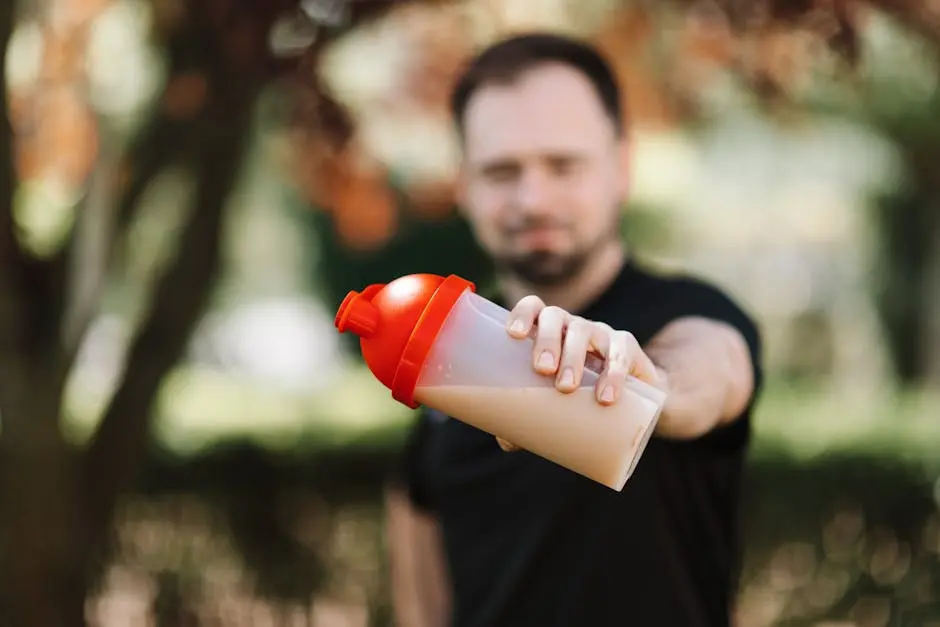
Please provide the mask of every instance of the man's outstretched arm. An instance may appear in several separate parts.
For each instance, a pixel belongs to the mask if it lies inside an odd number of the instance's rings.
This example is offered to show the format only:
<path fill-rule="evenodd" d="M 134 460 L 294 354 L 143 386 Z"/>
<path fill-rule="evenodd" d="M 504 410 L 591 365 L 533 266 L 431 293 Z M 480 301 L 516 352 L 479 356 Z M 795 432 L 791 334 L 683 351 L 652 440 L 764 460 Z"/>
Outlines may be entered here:
<path fill-rule="evenodd" d="M 699 317 L 685 317 L 672 322 L 656 335 L 645 348 L 646 353 L 658 372 L 661 386 L 668 394 L 656 431 L 666 437 L 681 439 L 697 438 L 720 426 L 730 423 L 744 414 L 755 391 L 754 367 L 749 347 L 742 334 L 732 326 L 726 323 Z"/>

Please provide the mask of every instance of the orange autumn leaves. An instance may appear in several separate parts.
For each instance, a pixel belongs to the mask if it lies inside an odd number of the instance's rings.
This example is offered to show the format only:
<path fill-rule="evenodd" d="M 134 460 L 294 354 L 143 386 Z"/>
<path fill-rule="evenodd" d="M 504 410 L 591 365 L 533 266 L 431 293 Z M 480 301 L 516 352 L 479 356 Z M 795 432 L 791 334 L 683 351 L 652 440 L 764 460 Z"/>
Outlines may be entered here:
<path fill-rule="evenodd" d="M 320 209 L 330 214 L 335 232 L 346 246 L 359 250 L 373 250 L 381 247 L 393 237 L 397 229 L 404 203 L 408 210 L 425 219 L 439 219 L 450 215 L 454 199 L 453 181 L 434 181 L 400 190 L 392 184 L 390 171 L 367 151 L 360 141 L 354 139 L 338 150 L 323 146 L 323 142 L 297 134 L 293 137 L 288 158 L 293 161 L 293 177 L 302 194 Z"/>
<path fill-rule="evenodd" d="M 403 190 L 393 190 L 386 164 L 381 163 L 363 142 L 356 139 L 354 130 L 350 143 L 323 141 L 322 133 L 310 132 L 294 135 L 296 179 L 304 195 L 315 205 L 330 213 L 336 233 L 348 247 L 365 250 L 379 248 L 394 236 L 401 212 L 407 210 L 427 219 L 438 219 L 449 216 L 454 204 L 454 180 L 445 178 L 409 185 Z M 444 36 L 461 31 L 452 18 L 457 12 L 432 13 L 419 7 L 410 7 L 392 18 L 407 32 L 411 59 L 391 93 L 385 96 L 391 106 L 411 111 L 418 110 L 432 123 L 447 115 L 447 102 L 451 84 L 474 49 L 467 37 Z M 672 125 L 681 117 L 649 67 L 641 61 L 654 33 L 654 20 L 641 10 L 622 10 L 596 38 L 597 42 L 615 61 L 621 80 L 628 86 L 626 107 L 631 118 L 645 125 Z"/>
<path fill-rule="evenodd" d="M 356 128 L 350 113 L 326 95 L 315 90 L 305 96 L 313 101 L 298 123 L 304 128 L 292 134 L 290 158 L 294 160 L 294 178 L 303 195 L 315 205 L 330 214 L 335 231 L 345 245 L 357 250 L 373 250 L 381 247 L 394 237 L 404 210 L 422 219 L 435 220 L 450 216 L 454 206 L 454 180 L 446 178 L 409 179 L 402 185 L 394 184 L 391 170 L 395 164 L 384 163 L 373 153 Z M 409 5 L 391 13 L 390 19 L 407 33 L 403 35 L 409 50 L 409 60 L 390 92 L 383 95 L 383 107 L 411 112 L 417 110 L 432 123 L 445 115 L 451 84 L 471 51 L 468 40 L 452 35 L 461 32 L 454 22 L 455 12 L 439 11 L 423 6 Z M 344 119 L 337 125 L 336 115 Z"/>
<path fill-rule="evenodd" d="M 617 73 L 627 88 L 625 108 L 630 119 L 639 126 L 670 126 L 681 122 L 694 110 L 695 96 L 703 91 L 717 71 L 731 71 L 747 78 L 770 76 L 779 86 L 793 83 L 810 61 L 813 49 L 803 31 L 770 22 L 734 29 L 723 8 L 726 3 L 696 1 L 634 5 L 617 10 L 594 38 L 614 61 Z M 454 181 L 446 178 L 409 183 L 405 189 L 395 189 L 389 170 L 395 164 L 383 163 L 370 149 L 349 118 L 339 121 L 334 116 L 300 116 L 301 131 L 292 133 L 291 176 L 307 200 L 331 213 L 338 235 L 351 247 L 366 249 L 380 247 L 395 234 L 403 207 L 430 220 L 449 215 L 452 208 Z M 38 77 L 31 85 L 14 89 L 10 95 L 11 116 L 17 135 L 17 166 L 22 179 L 53 176 L 73 187 L 83 186 L 94 166 L 99 144 L 96 120 L 85 99 L 84 55 L 90 22 L 111 0 L 51 0 L 49 18 L 43 21 Z M 450 85 L 471 51 L 470 36 L 461 25 L 462 13 L 419 2 L 394 10 L 390 16 L 406 32 L 410 60 L 388 99 L 436 120 L 446 115 L 446 101 Z M 172 76 L 162 97 L 163 111 L 173 118 L 191 118 L 204 106 L 209 88 L 204 76 L 196 72 Z M 255 1 L 265 7 L 263 19 L 239 21 L 243 28 L 226 31 L 226 57 L 241 65 L 255 65 L 243 57 L 257 57 L 272 6 L 286 6 L 286 0 L 273 3 Z M 154 28 L 164 35 L 190 16 L 166 7 L 182 7 L 179 1 L 155 3 Z M 835 34 L 838 29 L 830 10 L 820 29 Z M 231 0 L 214 0 L 203 5 L 220 12 Z M 832 0 L 818 4 L 844 8 L 845 0 Z"/>
<path fill-rule="evenodd" d="M 846 9 L 844 0 L 808 4 L 790 12 L 778 2 L 771 10 L 743 15 L 729 13 L 725 1 L 707 2 L 698 0 L 667 5 L 629 5 L 615 11 L 594 36 L 596 43 L 613 60 L 618 77 L 626 87 L 625 102 L 626 115 L 637 127 L 671 127 L 695 115 L 698 99 L 720 73 L 735 75 L 762 97 L 779 97 L 795 86 L 826 45 L 844 32 Z M 361 143 L 355 142 L 327 158 L 331 165 L 300 178 L 310 198 L 331 212 L 338 233 L 348 245 L 361 248 L 379 247 L 393 236 L 400 208 L 383 165 Z M 398 82 L 392 98 L 408 100 L 407 107 L 420 108 L 431 121 L 446 113 L 446 98 L 450 85 L 471 50 L 466 37 L 445 35 L 462 33 L 452 17 L 460 12 L 440 11 L 436 14 L 411 6 L 401 12 L 399 24 L 409 31 L 415 59 Z M 413 201 L 408 208 L 429 217 L 446 216 L 453 203 L 453 180 L 439 180 L 419 190 L 407 189 L 403 193 Z M 311 159 L 310 152 L 300 158 Z"/>
<path fill-rule="evenodd" d="M 60 0 L 49 4 L 48 19 L 42 20 L 36 34 L 38 57 L 33 80 L 25 84 L 11 86 L 9 97 L 9 112 L 16 139 L 16 167 L 20 180 L 51 178 L 73 189 L 82 186 L 94 166 L 98 148 L 98 131 L 95 117 L 87 104 L 84 92 L 87 86 L 84 62 L 91 22 L 107 6 L 107 0 Z"/>
<path fill-rule="evenodd" d="M 19 66 L 12 70 L 21 79 L 10 84 L 9 113 L 16 140 L 16 170 L 20 180 L 53 180 L 71 190 L 81 189 L 87 182 L 97 159 L 100 139 L 98 119 L 88 97 L 91 88 L 88 70 L 89 48 L 95 22 L 116 5 L 113 0 L 48 0 L 33 4 L 26 10 L 18 35 L 20 43 Z M 273 70 L 274 64 L 267 49 L 267 32 L 275 16 L 297 4 L 293 0 L 161 0 L 150 4 L 151 33 L 156 41 L 166 41 L 189 20 L 207 21 L 218 34 L 213 40 L 221 57 L 248 77 Z M 169 77 L 159 109 L 171 118 L 188 119 L 198 114 L 207 100 L 209 86 L 202 67 Z"/>

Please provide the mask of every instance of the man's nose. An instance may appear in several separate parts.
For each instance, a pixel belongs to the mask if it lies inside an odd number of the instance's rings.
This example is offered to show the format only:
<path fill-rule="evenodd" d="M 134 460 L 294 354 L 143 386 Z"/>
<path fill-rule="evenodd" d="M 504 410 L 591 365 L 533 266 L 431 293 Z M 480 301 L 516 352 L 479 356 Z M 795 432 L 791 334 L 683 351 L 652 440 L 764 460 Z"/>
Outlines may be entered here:
<path fill-rule="evenodd" d="M 522 172 L 518 180 L 516 191 L 516 197 L 517 205 L 522 209 L 536 212 L 545 209 L 547 205 L 547 200 L 550 193 L 548 178 L 536 168 L 528 168 Z"/>

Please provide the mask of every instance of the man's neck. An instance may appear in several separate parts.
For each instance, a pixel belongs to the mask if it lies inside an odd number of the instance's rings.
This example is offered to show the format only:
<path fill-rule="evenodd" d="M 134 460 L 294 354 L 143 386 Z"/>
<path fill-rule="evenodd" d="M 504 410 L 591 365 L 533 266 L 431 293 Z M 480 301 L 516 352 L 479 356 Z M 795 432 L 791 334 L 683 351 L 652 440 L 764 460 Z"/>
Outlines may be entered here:
<path fill-rule="evenodd" d="M 523 297 L 533 294 L 539 296 L 548 305 L 553 305 L 571 312 L 581 311 L 593 302 L 610 287 L 622 269 L 626 259 L 626 251 L 619 242 L 614 245 L 607 246 L 596 252 L 577 275 L 563 285 L 550 288 L 531 286 L 515 277 L 507 276 L 500 278 L 501 290 L 508 300 L 508 306 L 513 306 Z"/>

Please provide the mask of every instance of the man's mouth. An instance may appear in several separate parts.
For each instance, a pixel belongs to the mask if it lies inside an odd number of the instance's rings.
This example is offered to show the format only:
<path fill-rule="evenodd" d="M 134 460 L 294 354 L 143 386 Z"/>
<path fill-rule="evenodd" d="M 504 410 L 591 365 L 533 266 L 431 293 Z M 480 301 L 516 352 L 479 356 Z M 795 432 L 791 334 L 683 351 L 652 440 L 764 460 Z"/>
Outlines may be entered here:
<path fill-rule="evenodd" d="M 514 237 L 519 244 L 525 247 L 535 247 L 550 246 L 561 242 L 567 235 L 567 228 L 553 226 L 551 227 L 537 227 L 521 230 L 516 233 Z"/>

